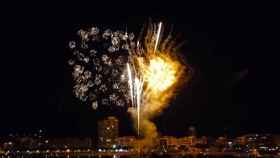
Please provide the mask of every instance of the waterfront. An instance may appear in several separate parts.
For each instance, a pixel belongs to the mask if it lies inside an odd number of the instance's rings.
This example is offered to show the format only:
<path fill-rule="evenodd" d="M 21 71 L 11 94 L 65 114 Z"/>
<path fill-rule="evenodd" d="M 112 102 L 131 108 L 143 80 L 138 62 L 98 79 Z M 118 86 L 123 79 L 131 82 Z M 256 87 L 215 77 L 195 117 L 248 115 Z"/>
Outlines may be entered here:
<path fill-rule="evenodd" d="M 1 158 L 110 158 L 108 157 L 115 158 L 168 158 L 258 158 L 256 157 L 261 158 L 261 157 L 266 158 L 280 158 L 280 155 L 273 155 L 269 154 L 263 155 L 255 155 L 251 153 L 247 153 L 227 152 L 201 152 L 197 153 L 183 152 L 170 153 L 156 152 L 151 153 L 151 152 L 147 153 L 129 152 L 95 152 L 91 151 L 89 152 L 85 152 L 73 153 L 75 152 L 69 153 L 59 153 L 55 152 L 43 153 L 44 152 L 36 153 L 31 153 L 21 152 L 17 151 L 19 152 L 12 152 L 7 154 L 7 153 L 1 155 Z"/>
<path fill-rule="evenodd" d="M 237 156 L 229 155 L 202 155 L 204 154 L 196 155 L 168 155 L 170 154 L 164 155 L 152 155 L 154 154 L 148 155 L 140 155 L 142 156 L 136 155 L 120 155 L 117 154 L 113 155 L 99 155 L 77 156 L 73 156 L 65 155 L 57 156 L 39 155 L 21 155 L 5 156 L 1 156 L 1 158 L 258 158 L 254 156 L 247 156 L 245 155 L 241 156 L 235 155 Z M 259 158 L 263 157 L 264 158 L 280 158 L 280 156 L 271 156 L 267 155 L 269 156 L 262 156 Z"/>
<path fill-rule="evenodd" d="M 280 156 L 280 146 L 278 136 L 270 134 L 248 134 L 230 138 L 221 136 L 216 138 L 209 136 L 197 136 L 193 127 L 191 129 L 188 135 L 182 137 L 166 136 L 161 136 L 153 139 L 150 144 L 143 143 L 143 140 L 133 136 L 119 136 L 117 131 L 118 125 L 117 120 L 103 126 L 100 124 L 99 136 L 97 138 L 89 137 L 50 137 L 44 134 L 42 130 L 32 134 L 21 136 L 17 134 L 11 134 L 0 139 L 0 157 L 5 158 L 58 158 L 62 157 L 71 158 L 110 157 L 169 157 L 173 158 L 188 157 L 223 157 L 267 157 L 271 158 Z"/>

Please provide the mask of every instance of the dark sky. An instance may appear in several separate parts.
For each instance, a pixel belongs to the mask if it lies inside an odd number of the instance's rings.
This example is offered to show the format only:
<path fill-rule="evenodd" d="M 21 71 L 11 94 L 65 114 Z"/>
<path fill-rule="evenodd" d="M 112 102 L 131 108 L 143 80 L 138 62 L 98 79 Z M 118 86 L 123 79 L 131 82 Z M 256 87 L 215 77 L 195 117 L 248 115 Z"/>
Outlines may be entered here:
<path fill-rule="evenodd" d="M 188 61 L 193 67 L 195 71 L 194 76 L 189 85 L 184 88 L 163 114 L 155 119 L 161 133 L 180 136 L 186 133 L 188 126 L 194 125 L 202 135 L 219 135 L 226 131 L 232 134 L 240 134 L 248 132 L 257 132 L 280 133 L 280 128 L 274 123 L 280 120 L 274 117 L 278 115 L 277 106 L 270 100 L 272 93 L 269 86 L 274 85 L 265 76 L 263 71 L 259 72 L 252 69 L 254 64 L 264 65 L 270 62 L 263 60 L 260 64 L 255 61 L 257 54 L 263 54 L 267 43 L 264 37 L 268 29 L 268 23 L 260 18 L 265 8 L 258 10 L 248 5 L 224 4 L 223 8 L 215 4 L 209 5 L 191 4 L 183 6 L 179 4 L 168 6 L 142 7 L 131 8 L 130 6 L 109 4 L 95 5 L 93 1 L 92 4 L 69 4 L 65 3 L 57 4 L 12 4 L 7 12 L 3 13 L 4 17 L 1 21 L 1 99 L 0 122 L 0 132 L 3 136 L 9 132 L 27 132 L 43 128 L 50 135 L 95 135 L 96 127 L 96 120 L 111 114 L 117 115 L 121 121 L 121 134 L 133 134 L 132 127 L 126 125 L 130 123 L 126 113 L 122 110 L 115 112 L 95 112 L 89 107 L 84 105 L 72 95 L 71 71 L 67 64 L 67 44 L 74 36 L 78 29 L 96 25 L 106 27 L 122 29 L 127 26 L 129 31 L 139 31 L 143 24 L 150 17 L 155 21 L 162 21 L 168 24 L 174 24 L 175 33 L 180 33 L 187 42 L 183 52 Z"/>

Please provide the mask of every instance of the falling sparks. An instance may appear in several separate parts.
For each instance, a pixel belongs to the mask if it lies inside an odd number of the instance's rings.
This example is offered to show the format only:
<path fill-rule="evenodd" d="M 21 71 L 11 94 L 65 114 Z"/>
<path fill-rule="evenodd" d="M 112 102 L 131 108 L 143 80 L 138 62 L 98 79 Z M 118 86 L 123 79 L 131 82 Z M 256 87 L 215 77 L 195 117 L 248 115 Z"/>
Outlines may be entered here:
<path fill-rule="evenodd" d="M 144 82 L 136 76 L 132 77 L 132 72 L 129 64 L 127 63 L 128 80 L 128 84 L 129 86 L 132 106 L 136 108 L 137 110 L 137 132 L 139 136 L 140 134 L 140 112 L 142 96 L 143 84 Z M 135 99 L 136 101 L 136 102 L 134 101 Z"/>
<path fill-rule="evenodd" d="M 132 76 L 131 72 L 132 74 L 129 63 L 127 63 L 127 67 L 128 77 L 128 82 L 129 88 L 131 99 L 132 105 L 134 105 L 134 101 L 133 90 L 133 83 Z"/>
<path fill-rule="evenodd" d="M 144 38 L 143 47 L 141 47 L 140 41 L 137 41 L 137 48 L 136 53 L 131 55 L 132 59 L 128 65 L 128 70 L 129 78 L 128 82 L 130 86 L 130 90 L 134 88 L 134 91 L 130 91 L 131 93 L 131 99 L 136 110 L 135 112 L 132 112 L 136 121 L 138 135 L 140 135 L 142 130 L 144 136 L 152 135 L 157 132 L 155 126 L 150 120 L 152 118 L 159 113 L 165 108 L 176 93 L 177 89 L 184 81 L 188 79 L 190 73 L 186 73 L 187 69 L 189 70 L 187 66 L 183 61 L 179 59 L 177 55 L 178 51 L 175 41 L 170 40 L 170 37 L 164 40 L 162 45 L 160 42 L 161 36 L 162 24 L 161 22 L 157 25 L 156 29 L 153 24 L 151 28 L 148 28 L 146 36 Z M 129 65 L 134 65 L 133 69 L 130 68 Z"/>
<path fill-rule="evenodd" d="M 143 86 L 143 81 L 142 81 L 137 78 L 135 80 L 136 93 L 137 107 L 137 132 L 139 136 L 140 134 L 140 118 L 141 106 L 142 92 L 143 88 L 142 90 Z"/>

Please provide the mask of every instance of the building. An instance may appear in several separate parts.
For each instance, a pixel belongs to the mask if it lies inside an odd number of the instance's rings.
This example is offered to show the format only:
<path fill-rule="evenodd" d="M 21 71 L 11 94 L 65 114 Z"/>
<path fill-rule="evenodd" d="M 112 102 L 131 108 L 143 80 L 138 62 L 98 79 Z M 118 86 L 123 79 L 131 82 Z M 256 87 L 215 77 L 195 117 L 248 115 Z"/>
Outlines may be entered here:
<path fill-rule="evenodd" d="M 197 144 L 206 145 L 208 144 L 208 138 L 206 136 L 202 136 L 201 138 L 197 140 Z"/>
<path fill-rule="evenodd" d="M 194 126 L 190 126 L 188 129 L 188 135 L 191 136 L 196 137 L 197 136 L 197 132 L 195 127 Z"/>
<path fill-rule="evenodd" d="M 47 148 L 52 149 L 87 149 L 92 148 L 93 144 L 92 139 L 90 137 L 78 138 L 71 137 L 67 137 L 65 138 L 49 138 L 47 141 L 48 145 Z"/>
<path fill-rule="evenodd" d="M 226 137 L 218 137 L 216 141 L 216 145 L 220 146 L 221 147 L 225 147 L 226 146 L 228 141 Z"/>
<path fill-rule="evenodd" d="M 137 142 L 136 143 L 136 138 L 133 136 L 125 136 L 123 137 L 119 137 L 116 139 L 117 145 L 121 148 L 127 148 L 127 149 L 135 147 L 135 146 Z"/>
<path fill-rule="evenodd" d="M 164 137 L 160 137 L 158 140 L 158 146 L 159 144 L 160 148 L 165 149 L 167 149 L 173 146 L 177 146 L 178 144 L 178 139 L 176 137 L 170 136 L 162 136 Z"/>
<path fill-rule="evenodd" d="M 195 146 L 197 143 L 197 138 L 193 136 L 189 136 L 185 137 L 179 138 L 179 143 L 180 145 L 191 146 Z"/>
<path fill-rule="evenodd" d="M 241 137 L 236 137 L 235 140 L 235 144 L 242 145 L 246 145 L 247 141 L 245 136 L 239 136 Z"/>
<path fill-rule="evenodd" d="M 101 148 L 116 148 L 117 140 L 119 133 L 118 123 L 118 119 L 112 116 L 98 122 L 98 147 Z"/>

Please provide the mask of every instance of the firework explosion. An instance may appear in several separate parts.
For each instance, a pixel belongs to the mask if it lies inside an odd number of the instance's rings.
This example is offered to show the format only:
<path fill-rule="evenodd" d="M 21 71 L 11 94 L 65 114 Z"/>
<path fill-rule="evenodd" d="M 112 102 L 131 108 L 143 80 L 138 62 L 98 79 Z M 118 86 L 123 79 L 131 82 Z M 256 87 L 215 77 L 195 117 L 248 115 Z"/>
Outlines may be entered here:
<path fill-rule="evenodd" d="M 144 37 L 139 36 L 138 40 L 134 40 L 134 34 L 122 31 L 112 31 L 108 29 L 102 32 L 99 28 L 95 27 L 88 30 L 82 30 L 78 31 L 78 39 L 74 41 L 69 42 L 69 47 L 72 53 L 68 64 L 73 67 L 73 73 L 74 85 L 73 90 L 76 97 L 90 105 L 95 109 L 101 106 L 106 106 L 127 107 L 134 120 L 138 135 L 142 135 L 149 140 L 157 136 L 157 130 L 155 125 L 150 120 L 164 109 L 168 104 L 182 83 L 188 80 L 190 76 L 190 69 L 184 61 L 178 56 L 178 52 L 180 45 L 176 44 L 176 40 L 172 39 L 171 33 L 164 39 L 162 23 L 156 24 L 150 23 L 144 33 Z"/>
<path fill-rule="evenodd" d="M 97 109 L 100 106 L 112 106 L 125 107 L 129 101 L 129 97 L 126 96 L 127 92 L 127 78 L 125 70 L 126 64 L 128 61 L 128 51 L 130 46 L 133 45 L 134 34 L 130 34 L 119 31 L 114 32 L 108 29 L 103 32 L 101 32 L 96 26 L 87 31 L 83 30 L 78 30 L 78 39 L 69 42 L 69 47 L 72 53 L 68 62 L 73 68 L 72 74 L 74 82 L 74 88 L 73 86 L 74 95 L 82 101 L 91 105 L 93 109 Z"/>

